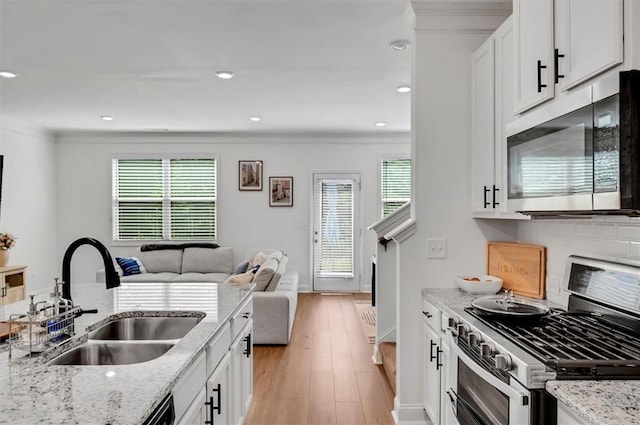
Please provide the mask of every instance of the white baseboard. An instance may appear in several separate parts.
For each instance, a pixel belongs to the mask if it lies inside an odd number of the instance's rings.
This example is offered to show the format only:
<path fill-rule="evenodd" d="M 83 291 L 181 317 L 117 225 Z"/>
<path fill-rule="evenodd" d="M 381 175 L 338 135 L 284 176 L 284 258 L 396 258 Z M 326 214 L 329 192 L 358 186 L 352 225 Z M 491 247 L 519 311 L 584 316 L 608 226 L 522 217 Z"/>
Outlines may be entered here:
<path fill-rule="evenodd" d="M 392 415 L 395 425 L 432 425 L 432 422 L 428 418 L 422 404 L 408 404 L 400 405 L 398 398 L 394 397 L 394 409 Z"/>

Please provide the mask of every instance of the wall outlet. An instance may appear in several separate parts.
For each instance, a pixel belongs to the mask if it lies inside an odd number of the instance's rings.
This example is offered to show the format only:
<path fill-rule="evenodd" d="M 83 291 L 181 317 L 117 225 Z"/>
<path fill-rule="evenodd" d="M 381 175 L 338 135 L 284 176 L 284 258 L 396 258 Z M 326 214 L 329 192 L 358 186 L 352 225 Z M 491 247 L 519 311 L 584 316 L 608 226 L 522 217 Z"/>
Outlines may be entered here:
<path fill-rule="evenodd" d="M 447 258 L 447 240 L 443 238 L 438 239 L 427 239 L 427 258 L 438 259 L 443 259 Z"/>

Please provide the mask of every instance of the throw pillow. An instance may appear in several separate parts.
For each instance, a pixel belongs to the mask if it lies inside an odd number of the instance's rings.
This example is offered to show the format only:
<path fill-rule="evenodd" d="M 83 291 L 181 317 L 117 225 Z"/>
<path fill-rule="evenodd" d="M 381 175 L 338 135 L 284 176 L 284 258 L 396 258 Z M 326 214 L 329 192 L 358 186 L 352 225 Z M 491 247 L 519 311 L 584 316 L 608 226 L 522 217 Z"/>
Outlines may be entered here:
<path fill-rule="evenodd" d="M 262 252 L 258 252 L 255 256 L 251 262 L 252 266 L 261 265 L 264 263 L 267 258 L 267 255 Z"/>
<path fill-rule="evenodd" d="M 247 272 L 249 267 L 249 261 L 244 261 L 236 266 L 234 273 L 235 274 L 241 274 Z"/>
<path fill-rule="evenodd" d="M 232 275 L 227 278 L 224 283 L 231 284 L 242 284 L 251 283 L 254 277 L 254 274 L 250 272 L 246 272 L 241 274 Z"/>
<path fill-rule="evenodd" d="M 278 267 L 279 263 L 276 259 L 272 258 L 264 262 L 260 267 L 254 277 L 253 282 L 256 286 L 255 291 L 264 291 L 269 284 L 275 272 Z"/>
<path fill-rule="evenodd" d="M 136 274 L 146 273 L 144 266 L 140 260 L 136 257 L 127 258 L 123 257 L 116 257 L 116 261 L 119 267 L 121 268 L 123 276 L 135 275 Z"/>

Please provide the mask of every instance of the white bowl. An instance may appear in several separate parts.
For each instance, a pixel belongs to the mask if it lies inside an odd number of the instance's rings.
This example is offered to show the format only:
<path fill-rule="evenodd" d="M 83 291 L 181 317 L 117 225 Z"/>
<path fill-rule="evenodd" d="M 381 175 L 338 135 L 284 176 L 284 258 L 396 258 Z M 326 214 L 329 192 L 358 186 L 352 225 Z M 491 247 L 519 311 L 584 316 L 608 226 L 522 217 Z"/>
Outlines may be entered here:
<path fill-rule="evenodd" d="M 482 276 L 457 276 L 455 280 L 457 287 L 465 292 L 473 294 L 495 294 L 501 290 L 503 282 L 502 279 L 495 276 L 487 275 Z"/>

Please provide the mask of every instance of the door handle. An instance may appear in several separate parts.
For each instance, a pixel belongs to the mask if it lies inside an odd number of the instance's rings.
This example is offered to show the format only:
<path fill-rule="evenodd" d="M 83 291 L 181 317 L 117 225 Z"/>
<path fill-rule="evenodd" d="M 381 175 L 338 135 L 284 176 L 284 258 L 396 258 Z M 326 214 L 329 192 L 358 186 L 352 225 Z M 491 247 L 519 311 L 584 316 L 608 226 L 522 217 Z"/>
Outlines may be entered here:
<path fill-rule="evenodd" d="M 495 186 L 497 185 L 493 185 L 493 208 L 501 204 L 498 202 L 496 202 L 496 192 L 500 191 L 500 189 Z"/>
<path fill-rule="evenodd" d="M 438 345 L 432 340 L 430 342 L 430 362 L 431 362 L 438 357 L 436 356 L 434 356 L 433 351 L 434 346 Z"/>
<path fill-rule="evenodd" d="M 542 88 L 546 88 L 547 86 L 546 84 L 542 84 L 542 77 L 541 73 L 542 69 L 546 69 L 547 67 L 546 65 L 542 65 L 541 60 L 537 60 L 537 71 L 538 87 L 537 89 L 538 93 L 542 93 Z"/>
<path fill-rule="evenodd" d="M 484 189 L 484 208 L 487 208 L 490 204 L 491 203 L 487 201 L 487 195 L 490 191 L 490 190 L 485 184 Z"/>
<path fill-rule="evenodd" d="M 558 66 L 559 62 L 559 58 L 563 58 L 566 56 L 563 54 L 559 54 L 559 50 L 557 48 L 555 49 L 554 50 L 554 83 L 556 84 L 558 83 L 560 78 L 565 78 L 565 75 L 559 74 Z"/>

